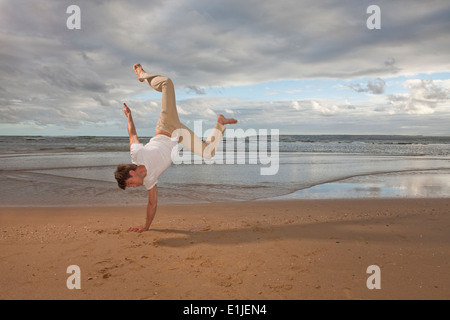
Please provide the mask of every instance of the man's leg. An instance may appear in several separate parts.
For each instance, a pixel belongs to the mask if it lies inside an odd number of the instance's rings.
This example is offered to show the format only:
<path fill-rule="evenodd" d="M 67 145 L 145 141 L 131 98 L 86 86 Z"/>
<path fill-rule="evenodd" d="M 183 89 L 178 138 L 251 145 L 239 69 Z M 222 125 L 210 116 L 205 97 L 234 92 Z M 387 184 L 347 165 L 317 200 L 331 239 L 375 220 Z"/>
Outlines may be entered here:
<path fill-rule="evenodd" d="M 133 68 L 141 82 L 145 81 L 153 88 L 157 91 L 162 92 L 161 109 L 160 117 L 156 127 L 156 131 L 167 133 L 180 139 L 183 146 L 199 156 L 209 159 L 213 157 L 217 148 L 221 143 L 225 129 L 225 125 L 237 123 L 236 119 L 228 119 L 221 115 L 218 116 L 218 120 L 211 133 L 205 142 L 200 139 L 194 132 L 180 122 L 177 111 L 174 86 L 172 82 L 169 78 L 163 76 L 147 74 L 138 63 Z"/>
<path fill-rule="evenodd" d="M 168 78 L 163 76 L 150 74 L 146 73 L 139 64 L 138 64 L 133 67 L 140 81 L 148 83 L 153 89 L 157 91 L 162 93 L 161 104 L 161 111 L 159 120 L 156 127 L 156 131 L 161 131 L 170 135 L 172 134 L 172 132 L 181 127 L 176 106 L 175 92 L 173 82 Z"/>
<path fill-rule="evenodd" d="M 213 157 L 223 138 L 225 130 L 225 125 L 230 124 L 236 124 L 238 120 L 225 118 L 223 115 L 218 115 L 217 121 L 215 125 L 211 131 L 205 142 L 197 136 L 192 130 L 185 126 L 186 125 L 181 124 L 182 127 L 176 130 L 172 133 L 172 137 L 173 136 L 181 137 L 181 144 L 189 150 L 193 152 L 197 155 L 199 155 L 206 159 L 210 159 Z"/>
<path fill-rule="evenodd" d="M 195 154 L 200 156 L 206 159 L 210 159 L 214 156 L 217 149 L 222 141 L 225 129 L 225 126 L 217 122 L 211 132 L 206 141 L 204 141 L 200 138 L 189 128 L 182 124 L 180 128 L 176 129 L 172 134 L 173 137 L 178 137 L 181 144 L 187 149 Z"/>

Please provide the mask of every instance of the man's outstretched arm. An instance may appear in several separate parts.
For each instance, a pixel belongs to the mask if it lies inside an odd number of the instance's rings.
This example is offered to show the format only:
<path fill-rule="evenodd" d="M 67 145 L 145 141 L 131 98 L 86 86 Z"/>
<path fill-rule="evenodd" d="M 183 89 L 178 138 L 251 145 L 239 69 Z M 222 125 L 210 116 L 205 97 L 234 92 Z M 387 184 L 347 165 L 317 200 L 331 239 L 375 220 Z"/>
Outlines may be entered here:
<path fill-rule="evenodd" d="M 146 223 L 144 226 L 140 226 L 132 228 L 131 227 L 129 231 L 133 231 L 142 232 L 149 230 L 150 227 L 156 214 L 157 206 L 157 194 L 158 190 L 156 184 L 152 189 L 148 190 L 148 199 L 147 210 Z"/>
<path fill-rule="evenodd" d="M 139 144 L 140 142 L 137 135 L 136 130 L 131 112 L 131 111 L 128 106 L 124 103 L 123 106 L 123 110 L 127 118 L 127 124 L 128 132 L 130 140 L 130 146 L 134 144 Z"/>

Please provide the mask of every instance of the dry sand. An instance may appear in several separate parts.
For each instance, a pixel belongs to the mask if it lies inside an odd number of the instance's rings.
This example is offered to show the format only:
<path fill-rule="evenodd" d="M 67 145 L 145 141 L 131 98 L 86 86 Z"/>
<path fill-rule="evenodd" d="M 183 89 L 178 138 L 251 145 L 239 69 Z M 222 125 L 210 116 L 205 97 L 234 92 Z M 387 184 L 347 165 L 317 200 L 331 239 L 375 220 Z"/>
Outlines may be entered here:
<path fill-rule="evenodd" d="M 287 299 L 450 299 L 450 199 L 377 199 L 373 200 L 329 200 L 222 203 L 199 205 L 160 205 L 152 230 L 141 234 L 128 232 L 128 228 L 145 222 L 145 207 L 15 208 L 0 208 L 0 299 Z M 81 272 L 81 290 L 69 290 L 66 285 L 69 275 L 66 268 L 71 265 L 79 265 Z M 381 290 L 368 290 L 366 283 L 368 278 L 367 269 L 371 265 L 380 266 Z"/>

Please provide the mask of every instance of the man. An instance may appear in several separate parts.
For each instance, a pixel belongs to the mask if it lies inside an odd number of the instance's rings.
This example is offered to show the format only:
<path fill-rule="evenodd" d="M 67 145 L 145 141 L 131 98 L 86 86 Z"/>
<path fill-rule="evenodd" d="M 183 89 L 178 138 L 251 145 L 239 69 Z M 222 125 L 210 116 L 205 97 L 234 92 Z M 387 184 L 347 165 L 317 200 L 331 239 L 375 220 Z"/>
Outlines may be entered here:
<path fill-rule="evenodd" d="M 130 142 L 130 151 L 132 164 L 123 164 L 118 166 L 115 176 L 120 188 L 145 186 L 148 191 L 148 199 L 146 221 L 145 225 L 132 228 L 128 231 L 144 232 L 148 230 L 155 216 L 157 208 L 157 184 L 159 176 L 170 167 L 172 160 L 172 154 L 177 151 L 177 143 L 182 143 L 185 148 L 207 159 L 213 157 L 217 148 L 222 140 L 225 129 L 225 125 L 238 123 L 236 119 L 228 119 L 219 114 L 216 124 L 205 142 L 198 137 L 188 128 L 181 123 L 178 116 L 173 83 L 169 78 L 158 75 L 147 74 L 139 63 L 132 67 L 139 80 L 147 83 L 157 91 L 162 92 L 161 109 L 160 117 L 155 130 L 155 135 L 145 146 L 139 142 L 130 108 L 124 103 L 123 110 L 127 118 L 127 125 Z"/>

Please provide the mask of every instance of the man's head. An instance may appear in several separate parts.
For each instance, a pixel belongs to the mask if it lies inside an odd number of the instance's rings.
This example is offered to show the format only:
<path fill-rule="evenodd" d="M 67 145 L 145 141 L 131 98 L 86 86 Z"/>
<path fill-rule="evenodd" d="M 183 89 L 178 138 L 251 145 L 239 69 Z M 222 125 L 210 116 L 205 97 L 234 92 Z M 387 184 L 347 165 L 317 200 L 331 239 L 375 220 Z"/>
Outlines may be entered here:
<path fill-rule="evenodd" d="M 138 166 L 134 164 L 122 164 L 117 167 L 117 169 L 115 173 L 115 177 L 117 181 L 120 188 L 124 190 L 128 187 L 138 187 L 142 185 L 143 184 L 143 180 L 141 176 L 136 172 L 138 168 Z"/>

